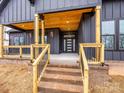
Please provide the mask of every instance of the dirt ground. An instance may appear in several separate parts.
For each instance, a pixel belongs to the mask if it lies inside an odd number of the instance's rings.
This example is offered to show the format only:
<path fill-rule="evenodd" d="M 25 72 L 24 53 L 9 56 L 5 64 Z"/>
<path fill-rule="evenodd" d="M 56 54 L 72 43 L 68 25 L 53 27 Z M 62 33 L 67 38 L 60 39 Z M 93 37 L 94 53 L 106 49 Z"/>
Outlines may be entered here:
<path fill-rule="evenodd" d="M 32 93 L 32 75 L 31 71 L 27 65 L 21 64 L 0 64 L 0 93 Z M 90 93 L 124 93 L 124 77 L 118 76 L 109 76 L 108 73 L 108 69 L 102 69 L 96 68 L 92 68 L 92 71 L 90 68 Z"/>
<path fill-rule="evenodd" d="M 32 75 L 30 71 L 27 66 L 28 65 L 22 64 L 0 64 L 0 93 L 32 93 Z"/>
<path fill-rule="evenodd" d="M 108 68 L 103 68 L 99 67 L 101 68 L 92 68 L 92 71 L 90 68 L 90 93 L 124 93 L 124 77 L 120 76 L 109 76 L 108 73 Z"/>

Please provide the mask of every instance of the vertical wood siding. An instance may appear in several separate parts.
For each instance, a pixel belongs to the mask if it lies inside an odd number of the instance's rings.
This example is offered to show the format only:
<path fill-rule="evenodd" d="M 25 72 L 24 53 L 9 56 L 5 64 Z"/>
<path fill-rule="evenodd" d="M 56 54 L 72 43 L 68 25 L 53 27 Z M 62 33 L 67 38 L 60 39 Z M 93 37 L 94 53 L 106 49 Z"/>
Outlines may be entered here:
<path fill-rule="evenodd" d="M 50 44 L 51 50 L 51 54 L 59 54 L 60 52 L 60 42 L 59 29 L 50 29 L 52 30 L 47 30 L 48 42 Z M 51 35 L 52 33 L 53 37 Z"/>
<path fill-rule="evenodd" d="M 0 23 L 3 24 L 17 23 L 21 22 L 32 21 L 34 18 L 34 14 L 38 12 L 39 13 L 59 11 L 68 10 L 79 8 L 92 7 L 98 5 L 96 4 L 101 4 L 101 0 L 37 0 L 35 1 L 35 5 L 33 7 L 30 3 L 29 0 L 9 0 L 9 1 L 6 7 L 5 7 L 0 15 Z M 36 8 L 36 12 L 35 10 Z"/>
<path fill-rule="evenodd" d="M 102 4 L 102 21 L 114 20 L 116 25 L 115 24 L 116 29 L 115 34 L 116 32 L 116 36 L 118 39 L 119 31 L 119 25 L 118 27 L 119 23 L 118 25 L 120 19 L 123 19 L 124 21 L 124 0 L 101 0 L 103 1 Z M 108 60 L 124 60 L 124 50 L 114 49 L 116 50 L 110 51 L 106 51 L 105 54 L 105 59 Z M 117 43 L 119 43 L 118 41 Z"/>
<path fill-rule="evenodd" d="M 30 21 L 34 19 L 35 9 L 35 7 L 30 4 L 29 0 L 10 0 L 9 2 L 2 12 L 0 16 L 0 23 L 6 24 L 13 23 L 21 22 Z"/>
<path fill-rule="evenodd" d="M 121 18 L 124 18 L 124 0 L 103 0 L 102 5 L 102 20 L 109 20 Z"/>
<path fill-rule="evenodd" d="M 94 25 L 95 21 L 95 14 L 93 13 L 86 13 L 82 15 L 82 17 L 79 28 L 78 33 L 78 42 L 81 43 L 94 43 L 95 41 L 95 23 Z M 85 50 L 87 58 L 90 58 L 95 55 L 94 52 L 95 54 L 94 49 L 88 48 L 86 49 Z"/>
<path fill-rule="evenodd" d="M 91 6 L 96 6 L 96 5 L 101 3 L 101 0 L 36 0 L 35 7 L 36 7 L 36 11 L 42 13 L 40 12 L 44 13 L 43 12 L 58 11 L 56 10 L 60 11 L 58 10 L 74 9 L 79 8 L 83 8 Z"/>
<path fill-rule="evenodd" d="M 33 31 L 30 31 L 26 32 L 10 32 L 9 35 L 9 39 L 10 37 L 9 41 L 9 45 L 14 45 L 14 41 L 15 37 L 24 37 L 24 45 L 29 45 L 34 43 L 34 38 Z M 10 48 L 9 53 L 19 53 L 19 49 L 11 49 Z M 23 49 L 23 53 L 30 53 L 30 49 Z"/>

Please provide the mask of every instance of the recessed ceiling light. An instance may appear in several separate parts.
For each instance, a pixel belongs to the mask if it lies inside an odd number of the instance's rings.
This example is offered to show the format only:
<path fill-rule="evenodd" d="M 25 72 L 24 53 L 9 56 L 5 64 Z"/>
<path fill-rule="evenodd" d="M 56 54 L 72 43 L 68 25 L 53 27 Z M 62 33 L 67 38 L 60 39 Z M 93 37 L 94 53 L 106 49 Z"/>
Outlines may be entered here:
<path fill-rule="evenodd" d="M 23 28 L 25 25 L 22 25 Z"/>
<path fill-rule="evenodd" d="M 71 23 L 68 21 L 66 21 L 66 23 Z"/>

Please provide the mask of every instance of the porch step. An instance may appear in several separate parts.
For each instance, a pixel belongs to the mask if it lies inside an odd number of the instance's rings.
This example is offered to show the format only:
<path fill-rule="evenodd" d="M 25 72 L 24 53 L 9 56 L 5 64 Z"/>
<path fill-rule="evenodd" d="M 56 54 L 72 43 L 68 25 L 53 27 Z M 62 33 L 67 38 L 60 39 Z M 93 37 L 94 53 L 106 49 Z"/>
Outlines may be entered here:
<path fill-rule="evenodd" d="M 60 66 L 54 65 L 48 65 L 48 66 L 45 72 L 44 76 L 41 81 L 39 87 L 39 93 L 82 93 L 83 89 L 81 77 L 80 70 L 78 67 L 74 66 L 66 66 L 60 65 L 62 66 L 58 65 Z"/>

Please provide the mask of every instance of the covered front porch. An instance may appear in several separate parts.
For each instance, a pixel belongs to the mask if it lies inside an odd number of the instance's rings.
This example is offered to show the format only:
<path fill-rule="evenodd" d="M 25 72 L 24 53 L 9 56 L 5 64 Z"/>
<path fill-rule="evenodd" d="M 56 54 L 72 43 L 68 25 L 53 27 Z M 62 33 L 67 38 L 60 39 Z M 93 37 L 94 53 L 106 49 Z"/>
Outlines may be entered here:
<path fill-rule="evenodd" d="M 3 51 L 6 49 L 14 49 L 12 50 L 18 49 L 19 58 L 24 59 L 22 58 L 26 56 L 24 55 L 23 54 L 25 49 L 29 49 L 29 55 L 33 68 L 33 93 L 38 93 L 39 90 L 38 87 L 40 84 L 41 79 L 44 75 L 45 71 L 49 64 L 69 65 L 73 65 L 75 70 L 75 65 L 76 67 L 81 66 L 77 69 L 82 71 L 80 76 L 82 76 L 83 88 L 84 93 L 88 93 L 89 87 L 89 65 L 87 64 L 99 64 L 103 66 L 104 66 L 104 44 L 101 43 L 100 36 L 100 12 L 101 6 L 96 6 L 96 7 L 67 11 L 62 11 L 58 12 L 41 14 L 42 13 L 36 14 L 35 15 L 35 20 L 33 24 L 33 22 L 19 23 L 8 25 L 5 26 L 9 26 L 17 28 L 24 29 L 24 31 L 29 31 L 34 29 L 34 42 L 27 45 L 25 44 L 18 45 L 20 44 L 11 45 L 7 46 L 3 45 L 3 29 L 4 25 L 0 25 L 0 36 L 1 34 L 0 43 L 0 58 L 5 58 L 6 53 Z M 55 53 L 58 55 L 50 55 L 50 53 L 55 54 Z M 65 54 L 58 54 L 60 53 L 67 53 Z M 11 52 L 7 54 L 11 55 Z M 76 53 L 74 54 L 69 54 L 71 53 Z M 19 41 L 21 40 L 19 37 Z M 53 30 L 54 28 L 54 31 L 50 31 Z M 17 55 L 17 53 L 14 54 Z M 91 35 L 94 34 L 93 36 Z"/>
<path fill-rule="evenodd" d="M 9 24 L 5 26 L 7 26 L 18 29 L 20 29 L 20 31 L 25 34 L 22 34 L 17 32 L 15 36 L 15 33 L 10 33 L 10 40 L 9 45 L 14 46 L 26 45 L 35 44 L 47 44 L 47 43 L 51 45 L 50 47 L 51 49 L 51 54 L 68 53 L 78 53 L 79 51 L 79 43 L 100 43 L 100 11 L 100 6 L 96 6 L 98 7 L 94 7 L 83 9 L 73 10 L 67 11 L 63 11 L 50 13 L 40 14 L 35 14 L 35 23 L 33 22 L 29 22 L 19 23 Z M 30 53 L 30 48 L 25 46 L 21 49 L 20 47 L 14 48 L 16 47 L 11 47 L 3 46 L 3 41 L 1 41 L 1 49 L 2 49 L 3 53 L 1 51 L 1 56 L 6 55 L 6 50 L 8 50 L 7 54 L 16 54 L 20 52 L 18 51 L 22 51 L 25 54 Z M 87 24 L 84 24 L 88 22 L 88 20 L 94 19 L 89 23 Z M 3 31 L 3 27 L 4 25 L 1 25 L 1 31 Z M 3 39 L 1 38 L 3 37 L 2 35 L 0 40 L 5 40 Z M 98 18 L 96 19 L 95 20 L 95 15 Z M 94 24 L 96 21 L 96 27 Z M 32 30 L 35 28 L 35 31 Z M 97 27 L 96 28 L 96 29 L 93 28 Z M 93 25 L 88 25 L 91 24 Z M 28 35 L 27 33 L 28 31 Z"/>

